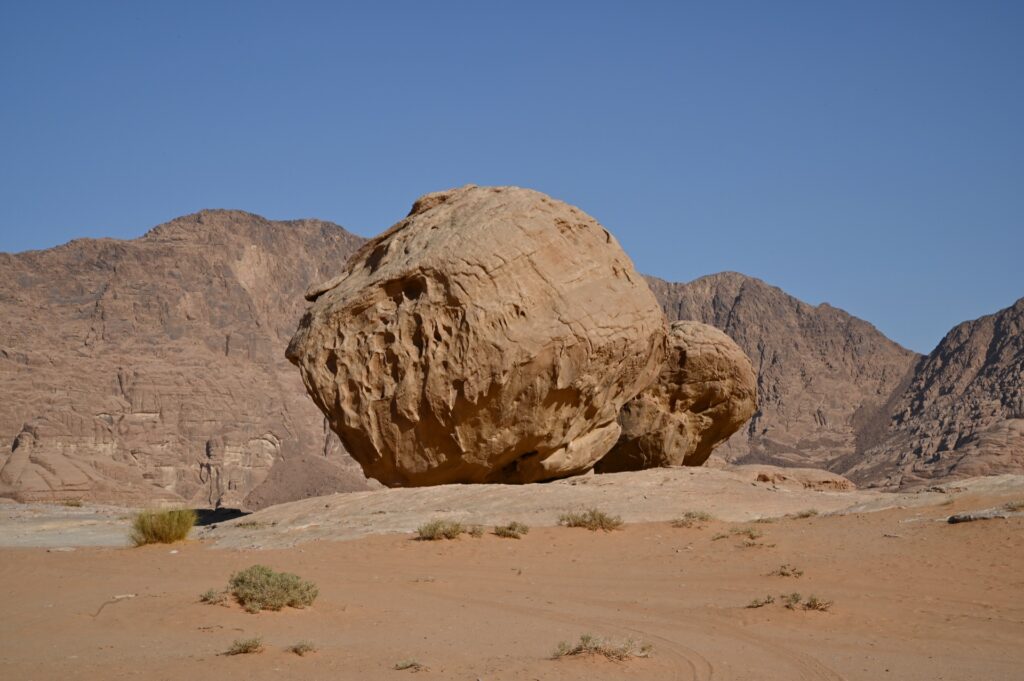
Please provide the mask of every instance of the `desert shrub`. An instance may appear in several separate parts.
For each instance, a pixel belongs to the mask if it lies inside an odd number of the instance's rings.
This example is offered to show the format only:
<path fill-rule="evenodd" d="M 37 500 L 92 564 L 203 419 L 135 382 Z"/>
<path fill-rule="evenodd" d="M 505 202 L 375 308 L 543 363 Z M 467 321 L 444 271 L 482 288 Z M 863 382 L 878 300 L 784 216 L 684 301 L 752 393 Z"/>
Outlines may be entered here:
<path fill-rule="evenodd" d="M 764 533 L 759 530 L 752 528 L 734 528 L 729 534 L 746 537 L 748 540 L 753 541 L 762 537 Z"/>
<path fill-rule="evenodd" d="M 800 604 L 802 600 L 801 594 L 797 592 L 794 592 L 789 594 L 783 594 L 780 596 L 783 600 L 784 606 L 788 609 L 796 609 Z"/>
<path fill-rule="evenodd" d="M 727 533 L 717 533 L 712 537 L 712 541 L 717 541 L 719 540 L 728 538 L 730 535 Z"/>
<path fill-rule="evenodd" d="M 483 526 L 478 524 L 474 524 L 467 529 L 467 533 L 471 536 L 475 538 L 481 538 L 484 534 L 485 531 Z"/>
<path fill-rule="evenodd" d="M 311 642 L 305 641 L 301 641 L 287 648 L 288 651 L 300 656 L 302 656 L 316 651 L 315 647 Z"/>
<path fill-rule="evenodd" d="M 157 543 L 173 543 L 185 539 L 198 519 L 195 511 L 188 509 L 171 509 L 169 510 L 152 510 L 142 511 L 135 515 L 133 519 L 130 537 L 135 546 Z"/>
<path fill-rule="evenodd" d="M 621 528 L 623 521 L 619 516 L 611 516 L 595 508 L 591 508 L 582 511 L 566 512 L 559 517 L 558 523 L 567 527 L 582 527 L 592 531 L 603 530 L 607 532 Z"/>
<path fill-rule="evenodd" d="M 227 599 L 227 592 L 223 590 L 217 591 L 219 590 L 210 589 L 200 595 L 200 601 L 209 604 L 221 604 Z"/>
<path fill-rule="evenodd" d="M 312 604 L 318 594 L 318 589 L 314 583 L 302 579 L 294 574 L 275 571 L 263 565 L 254 565 L 235 574 L 229 579 L 229 590 L 233 597 L 249 612 L 254 613 L 264 609 L 277 611 L 286 606 L 301 608 Z"/>
<path fill-rule="evenodd" d="M 500 537 L 518 539 L 529 532 L 529 526 L 517 521 L 513 521 L 505 525 L 495 526 L 493 530 L 494 534 Z"/>
<path fill-rule="evenodd" d="M 454 539 L 468 530 L 461 523 L 454 521 L 435 519 L 417 528 L 417 539 L 425 541 L 447 539 Z"/>
<path fill-rule="evenodd" d="M 793 514 L 792 513 L 790 517 L 798 519 L 804 519 L 817 516 L 820 514 L 816 509 L 806 509 Z"/>
<path fill-rule="evenodd" d="M 714 519 L 709 513 L 699 511 L 687 511 L 675 519 L 671 522 L 672 526 L 678 528 L 689 528 L 700 522 L 708 522 Z"/>
<path fill-rule="evenodd" d="M 782 564 L 775 570 L 768 574 L 771 576 L 794 577 L 798 578 L 801 577 L 804 573 L 802 569 L 797 568 L 790 564 Z"/>
<path fill-rule="evenodd" d="M 257 637 L 248 639 L 241 639 L 234 641 L 229 649 L 223 655 L 235 655 L 259 653 L 263 651 L 263 647 L 261 638 Z"/>
<path fill-rule="evenodd" d="M 71 507 L 75 508 L 83 506 L 83 501 L 80 499 L 67 499 L 60 503 L 66 507 Z"/>
<path fill-rule="evenodd" d="M 806 610 L 821 611 L 828 611 L 832 606 L 834 602 L 821 599 L 813 595 L 811 595 L 803 604 L 803 608 Z"/>
<path fill-rule="evenodd" d="M 407 670 L 415 672 L 424 671 L 428 668 L 417 661 L 413 660 L 405 660 L 397 663 L 393 666 L 393 669 L 399 671 L 405 671 Z"/>
<path fill-rule="evenodd" d="M 767 595 L 763 598 L 756 598 L 751 601 L 746 607 L 751 609 L 764 607 L 775 602 L 774 596 Z"/>
<path fill-rule="evenodd" d="M 601 639 L 590 634 L 583 634 L 575 645 L 570 645 L 565 642 L 560 642 L 552 655 L 552 659 L 557 659 L 568 656 L 587 655 L 600 655 L 615 661 L 623 661 L 635 657 L 646 657 L 650 655 L 653 646 L 645 644 L 640 644 L 631 638 L 622 643 L 615 643 Z"/>
<path fill-rule="evenodd" d="M 1007 502 L 1008 503 L 1004 504 L 1003 509 L 1010 512 L 1015 512 L 1024 510 L 1024 499 Z"/>

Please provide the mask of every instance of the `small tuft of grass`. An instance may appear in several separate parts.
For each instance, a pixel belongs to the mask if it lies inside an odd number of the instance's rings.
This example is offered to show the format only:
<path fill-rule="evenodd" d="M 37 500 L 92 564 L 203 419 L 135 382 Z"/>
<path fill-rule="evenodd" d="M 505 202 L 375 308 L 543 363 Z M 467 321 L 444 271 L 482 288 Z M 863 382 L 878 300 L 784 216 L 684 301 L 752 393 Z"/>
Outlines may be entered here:
<path fill-rule="evenodd" d="M 299 656 L 304 656 L 310 653 L 316 652 L 316 648 L 310 641 L 301 641 L 291 646 L 287 650 Z"/>
<path fill-rule="evenodd" d="M 788 563 L 780 565 L 776 570 L 769 573 L 769 576 L 793 577 L 798 578 L 804 574 L 804 571 Z"/>
<path fill-rule="evenodd" d="M 475 538 L 481 538 L 484 534 L 485 531 L 482 525 L 474 524 L 467 529 L 467 533 L 471 536 Z"/>
<path fill-rule="evenodd" d="M 607 532 L 618 529 L 623 525 L 622 517 L 609 515 L 595 508 L 591 508 L 582 511 L 566 512 L 559 516 L 558 524 L 568 527 L 581 527 L 592 531 L 603 530 Z"/>
<path fill-rule="evenodd" d="M 734 528 L 729 534 L 745 537 L 752 542 L 762 537 L 763 536 L 763 532 L 754 528 Z"/>
<path fill-rule="evenodd" d="M 453 521 L 436 519 L 417 527 L 417 540 L 428 541 L 447 539 L 454 539 L 467 531 L 467 528 L 457 521 Z"/>
<path fill-rule="evenodd" d="M 61 506 L 62 505 L 66 507 L 78 508 L 83 506 L 83 501 L 80 499 L 68 499 L 61 502 Z"/>
<path fill-rule="evenodd" d="M 699 511 L 687 511 L 675 519 L 671 522 L 672 526 L 678 528 L 689 528 L 701 522 L 708 522 L 713 520 L 713 516 L 705 512 Z"/>
<path fill-rule="evenodd" d="M 513 521 L 505 525 L 495 526 L 493 530 L 494 534 L 500 537 L 518 539 L 529 532 L 529 526 L 517 521 Z"/>
<path fill-rule="evenodd" d="M 717 533 L 712 537 L 712 541 L 715 541 L 728 538 L 730 535 L 727 533 Z"/>
<path fill-rule="evenodd" d="M 223 604 L 227 598 L 227 591 L 210 589 L 200 595 L 200 601 L 209 604 Z"/>
<path fill-rule="evenodd" d="M 235 655 L 259 653 L 263 651 L 262 639 L 258 637 L 247 639 L 239 639 L 234 641 L 229 649 L 222 654 L 231 656 Z"/>
<path fill-rule="evenodd" d="M 802 598 L 801 594 L 797 592 L 779 595 L 783 600 L 783 605 L 788 609 L 794 610 L 801 604 Z"/>
<path fill-rule="evenodd" d="M 1009 512 L 1013 512 L 1024 511 L 1024 499 L 1007 502 L 1004 504 L 1003 509 Z"/>
<path fill-rule="evenodd" d="M 624 661 L 631 658 L 648 657 L 652 650 L 652 646 L 648 644 L 642 644 L 630 639 L 620 643 L 615 643 L 601 639 L 590 634 L 583 634 L 575 645 L 570 645 L 564 641 L 559 643 L 552 655 L 552 659 L 557 659 L 568 656 L 587 655 L 600 655 L 610 660 L 617 661 Z"/>
<path fill-rule="evenodd" d="M 148 510 L 140 512 L 133 517 L 130 539 L 136 547 L 156 543 L 173 543 L 185 539 L 198 519 L 194 509 L 171 509 L 169 510 Z"/>
<path fill-rule="evenodd" d="M 819 515 L 819 512 L 815 509 L 806 509 L 790 515 L 789 517 L 797 519 L 804 519 L 814 517 Z"/>
<path fill-rule="evenodd" d="M 414 672 L 426 671 L 427 667 L 415 660 L 409 660 L 397 662 L 393 667 L 393 669 L 399 671 L 406 671 L 406 670 Z"/>
<path fill-rule="evenodd" d="M 775 598 L 771 595 L 767 595 L 763 598 L 756 598 L 751 601 L 746 607 L 751 609 L 760 608 L 775 602 Z"/>
<path fill-rule="evenodd" d="M 314 583 L 302 579 L 293 573 L 277 572 L 263 565 L 254 565 L 235 574 L 229 579 L 229 589 L 231 594 L 246 611 L 255 613 L 264 609 L 278 611 L 286 606 L 301 608 L 311 605 L 318 594 L 318 588 Z"/>
<path fill-rule="evenodd" d="M 777 519 L 773 517 L 761 517 L 763 518 L 758 518 L 752 521 L 753 522 L 759 524 L 770 524 L 775 523 Z"/>
<path fill-rule="evenodd" d="M 819 611 L 824 612 L 830 610 L 834 602 L 818 598 L 812 594 L 803 604 L 803 608 L 806 610 Z"/>

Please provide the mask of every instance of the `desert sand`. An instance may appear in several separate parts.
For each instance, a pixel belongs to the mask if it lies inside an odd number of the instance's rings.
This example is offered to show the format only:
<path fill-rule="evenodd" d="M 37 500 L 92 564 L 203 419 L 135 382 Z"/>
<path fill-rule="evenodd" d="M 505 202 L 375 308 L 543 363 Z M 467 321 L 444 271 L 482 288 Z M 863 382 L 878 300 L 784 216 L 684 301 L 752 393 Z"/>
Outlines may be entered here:
<path fill-rule="evenodd" d="M 851 491 L 845 508 L 824 513 L 843 493 L 748 482 L 739 472 L 703 470 L 695 476 L 679 470 L 645 472 L 702 481 L 692 491 L 624 512 L 624 529 L 607 533 L 552 526 L 537 515 L 530 533 L 518 541 L 491 535 L 425 543 L 393 528 L 343 541 L 296 530 L 302 541 L 281 542 L 282 532 L 303 525 L 302 513 L 285 505 L 193 533 L 206 539 L 138 548 L 119 546 L 59 546 L 68 543 L 123 543 L 124 516 L 108 509 L 65 509 L 70 520 L 62 525 L 55 510 L 7 503 L 0 508 L 0 570 L 4 615 L 0 628 L 0 676 L 6 679 L 398 679 L 415 672 L 394 670 L 395 663 L 413 659 L 426 667 L 417 679 L 780 679 L 920 680 L 1021 679 L 1024 654 L 1024 517 L 1011 517 L 952 525 L 945 521 L 952 513 L 992 508 L 1024 496 L 1024 477 L 987 478 L 917 496 Z M 198 599 L 202 592 L 223 587 L 232 573 L 256 563 L 299 574 L 320 586 L 320 596 L 311 608 L 248 614 L 236 605 L 208 605 Z M 651 657 L 620 662 L 581 657 L 549 659 L 559 641 L 573 642 L 584 632 L 621 641 L 630 637 L 653 645 Z M 711 521 L 680 529 L 667 522 L 639 522 L 636 517 L 721 507 L 723 498 L 768 522 Z M 827 612 L 785 609 L 779 595 L 796 591 L 834 602 Z M 508 506 L 484 503 L 466 514 L 493 522 L 515 519 Z M 223 656 L 233 640 L 262 636 L 264 653 Z M 360 503 L 384 519 L 395 489 Z M 774 517 L 783 507 L 822 510 L 813 517 Z M 313 643 L 318 652 L 301 657 L 285 650 L 301 640 Z M 783 563 L 801 569 L 800 578 L 769 575 Z M 750 545 L 732 530 L 749 528 L 764 533 Z M 235 535 L 258 547 L 262 528 L 268 548 L 235 548 Z M 746 605 L 768 594 L 777 602 L 755 610 Z M 345 494 L 295 504 L 338 504 Z M 610 509 L 618 503 L 617 485 L 604 490 Z M 463 486 L 463 504 L 483 488 Z M 52 548 L 24 546 L 31 535 Z"/>

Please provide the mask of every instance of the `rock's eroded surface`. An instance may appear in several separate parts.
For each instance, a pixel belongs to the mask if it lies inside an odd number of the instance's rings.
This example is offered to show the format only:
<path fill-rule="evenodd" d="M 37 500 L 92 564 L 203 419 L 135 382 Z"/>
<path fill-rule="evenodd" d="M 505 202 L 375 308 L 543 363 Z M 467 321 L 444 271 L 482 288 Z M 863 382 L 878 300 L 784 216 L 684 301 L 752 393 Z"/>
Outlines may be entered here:
<path fill-rule="evenodd" d="M 624 405 L 619 417 L 622 432 L 616 445 L 597 465 L 597 472 L 613 472 L 663 466 L 696 466 L 704 463 L 715 447 L 740 429 L 756 410 L 756 378 L 749 359 L 725 333 L 709 325 L 692 321 L 682 321 L 671 324 L 666 362 L 658 377 L 650 386 Z"/>
<path fill-rule="evenodd" d="M 667 322 L 653 295 L 610 233 L 584 212 L 539 193 L 518 187 L 468 187 L 422 196 L 407 218 L 361 248 L 338 276 L 307 294 L 314 301 L 289 346 L 288 357 L 301 368 L 307 388 L 349 451 L 370 476 L 392 486 L 415 486 L 457 482 L 532 482 L 588 471 L 616 442 L 620 429 L 616 419 L 620 406 L 654 380 L 663 360 Z"/>

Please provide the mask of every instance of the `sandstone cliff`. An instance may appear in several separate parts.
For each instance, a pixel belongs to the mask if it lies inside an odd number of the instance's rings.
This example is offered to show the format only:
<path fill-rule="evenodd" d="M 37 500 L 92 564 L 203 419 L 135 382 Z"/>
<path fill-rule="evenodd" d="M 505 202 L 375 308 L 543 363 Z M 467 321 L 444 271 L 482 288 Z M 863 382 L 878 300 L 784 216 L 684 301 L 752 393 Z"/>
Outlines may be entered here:
<path fill-rule="evenodd" d="M 284 350 L 304 307 L 302 292 L 310 282 L 332 276 L 363 241 L 333 224 L 314 220 L 275 222 L 238 211 L 207 211 L 173 220 L 134 240 L 77 240 L 50 250 L 0 255 L 0 434 L 0 494 L 26 500 L 78 498 L 121 503 L 182 502 L 200 505 L 241 505 L 266 477 L 276 461 L 287 461 L 291 470 L 305 470 L 299 461 L 313 458 L 317 481 L 275 474 L 273 489 L 261 489 L 250 502 L 255 505 L 296 498 L 310 487 L 320 491 L 366 488 L 365 480 L 306 396 L 297 372 L 284 360 Z"/>

